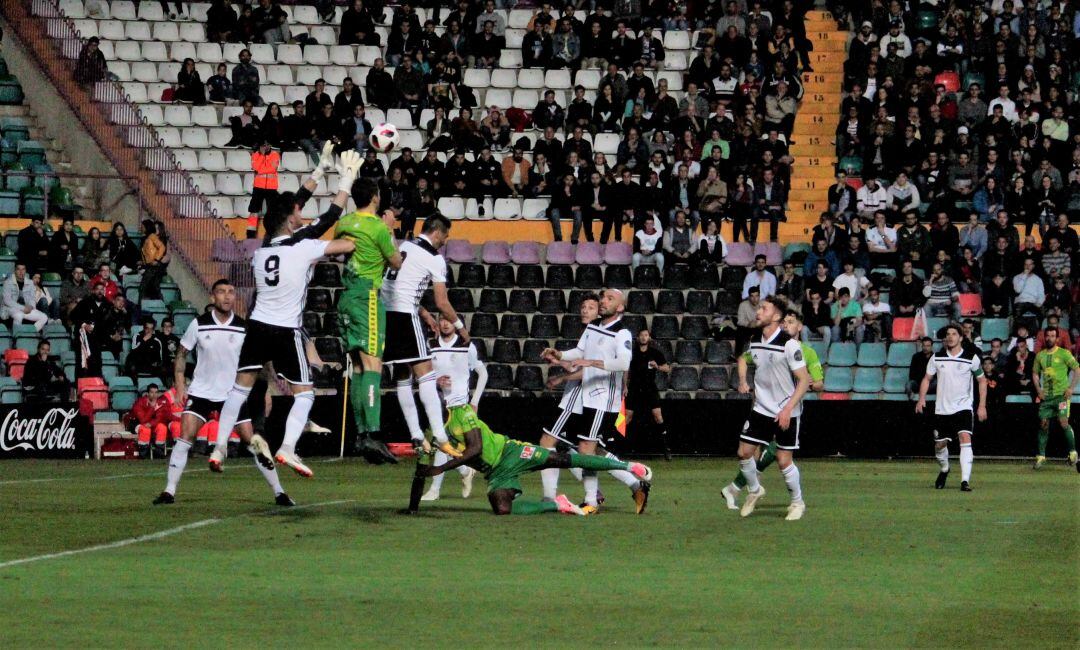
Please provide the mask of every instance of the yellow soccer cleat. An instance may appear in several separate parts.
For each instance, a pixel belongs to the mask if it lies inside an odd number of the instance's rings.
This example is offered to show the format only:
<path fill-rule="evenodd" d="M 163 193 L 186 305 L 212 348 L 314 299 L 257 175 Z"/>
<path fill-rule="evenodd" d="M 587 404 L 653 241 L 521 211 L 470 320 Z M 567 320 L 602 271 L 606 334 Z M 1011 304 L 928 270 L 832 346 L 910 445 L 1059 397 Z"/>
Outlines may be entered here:
<path fill-rule="evenodd" d="M 1071 451 L 1068 455 L 1068 465 L 1077 465 L 1078 455 L 1076 451 Z"/>
<path fill-rule="evenodd" d="M 597 506 L 587 505 L 589 504 L 585 504 L 580 506 L 581 513 L 584 515 L 592 515 L 598 513 L 599 509 Z"/>
<path fill-rule="evenodd" d="M 636 514 L 643 514 L 647 506 L 651 484 L 645 481 L 641 481 L 639 489 L 632 491 L 632 497 L 634 501 Z"/>
<path fill-rule="evenodd" d="M 1045 464 L 1046 460 L 1045 456 L 1038 455 L 1035 459 L 1032 469 L 1039 469 Z"/>

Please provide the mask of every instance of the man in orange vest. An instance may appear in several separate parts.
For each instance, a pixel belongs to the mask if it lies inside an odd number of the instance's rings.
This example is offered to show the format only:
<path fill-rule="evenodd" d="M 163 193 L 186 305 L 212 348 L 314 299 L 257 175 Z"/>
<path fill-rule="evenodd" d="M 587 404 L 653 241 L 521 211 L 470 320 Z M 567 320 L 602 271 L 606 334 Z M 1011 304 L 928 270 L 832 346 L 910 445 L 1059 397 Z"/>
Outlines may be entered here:
<path fill-rule="evenodd" d="M 251 153 L 252 169 L 254 173 L 253 192 L 248 208 L 247 229 L 246 235 L 249 240 L 257 237 L 259 213 L 263 210 L 264 202 L 268 202 L 276 199 L 278 186 L 278 170 L 280 162 L 280 155 L 277 151 L 273 151 L 271 144 L 264 138 L 257 149 Z"/>

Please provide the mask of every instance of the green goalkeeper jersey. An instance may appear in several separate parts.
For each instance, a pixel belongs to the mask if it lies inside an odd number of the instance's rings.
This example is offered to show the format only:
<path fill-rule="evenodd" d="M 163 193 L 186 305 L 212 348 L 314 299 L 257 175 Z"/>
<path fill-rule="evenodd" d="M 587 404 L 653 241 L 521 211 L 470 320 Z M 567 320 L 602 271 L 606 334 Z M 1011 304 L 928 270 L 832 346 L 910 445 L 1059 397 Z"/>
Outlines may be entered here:
<path fill-rule="evenodd" d="M 504 435 L 493 432 L 475 413 L 470 405 L 449 408 L 449 418 L 446 424 L 446 433 L 452 444 L 459 450 L 464 450 L 466 443 L 466 432 L 474 429 L 479 429 L 482 441 L 482 446 L 480 459 L 483 465 L 482 471 L 486 473 L 498 464 L 509 439 Z"/>
<path fill-rule="evenodd" d="M 823 380 L 824 376 L 823 368 L 819 358 L 815 350 L 805 342 L 800 342 L 801 351 L 805 361 L 807 370 L 810 376 L 812 382 L 818 382 Z M 744 357 L 750 365 L 753 365 L 753 360 L 748 351 L 744 355 Z"/>
<path fill-rule="evenodd" d="M 1057 345 L 1051 353 L 1051 351 L 1044 349 L 1037 353 L 1033 367 L 1033 373 L 1040 377 L 1043 394 L 1048 397 L 1062 397 L 1070 385 L 1070 372 L 1077 369 L 1080 365 L 1071 352 Z"/>
<path fill-rule="evenodd" d="M 353 212 L 342 217 L 336 225 L 335 237 L 351 240 L 355 243 L 355 250 L 350 256 L 345 266 L 345 280 L 368 280 L 376 290 L 381 286 L 387 260 L 394 255 L 396 251 L 392 233 L 383 221 L 373 213 Z"/>

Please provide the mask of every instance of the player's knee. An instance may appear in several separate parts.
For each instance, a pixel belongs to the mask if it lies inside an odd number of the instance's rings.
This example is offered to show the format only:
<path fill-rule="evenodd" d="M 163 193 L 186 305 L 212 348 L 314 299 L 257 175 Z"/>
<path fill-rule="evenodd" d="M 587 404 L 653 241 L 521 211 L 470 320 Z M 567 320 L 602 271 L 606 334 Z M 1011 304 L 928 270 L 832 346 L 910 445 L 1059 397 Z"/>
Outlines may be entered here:
<path fill-rule="evenodd" d="M 739 447 L 737 455 L 740 460 L 749 460 L 755 458 L 755 450 L 753 447 L 741 446 Z"/>

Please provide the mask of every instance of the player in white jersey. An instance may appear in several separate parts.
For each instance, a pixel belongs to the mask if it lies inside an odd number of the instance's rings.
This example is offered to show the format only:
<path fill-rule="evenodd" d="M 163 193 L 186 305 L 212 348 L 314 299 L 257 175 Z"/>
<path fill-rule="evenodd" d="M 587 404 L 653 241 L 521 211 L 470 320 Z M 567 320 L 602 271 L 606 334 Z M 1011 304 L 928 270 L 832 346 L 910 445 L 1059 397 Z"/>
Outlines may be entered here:
<path fill-rule="evenodd" d="M 187 462 L 189 453 L 199 428 L 209 420 L 213 411 L 220 411 L 223 405 L 222 397 L 228 392 L 235 376 L 246 331 L 246 322 L 233 312 L 236 294 L 231 281 L 222 279 L 215 282 L 211 291 L 211 309 L 192 321 L 182 337 L 174 365 L 174 386 L 178 402 L 185 405 L 181 418 L 181 437 L 176 440 L 169 459 L 166 489 L 152 502 L 156 505 L 174 503 L 178 484 Z M 274 493 L 276 504 L 283 506 L 296 505 L 282 488 L 267 442 L 254 432 L 246 403 L 241 408 L 235 427 L 242 441 L 248 444 L 257 466 Z M 185 373 L 187 352 L 196 352 L 196 365 L 191 383 L 187 383 Z"/>
<path fill-rule="evenodd" d="M 757 462 L 759 448 L 769 445 L 774 439 L 777 444 L 776 459 L 792 499 L 785 519 L 800 520 L 805 511 L 799 471 L 793 460 L 793 451 L 799 448 L 799 429 L 803 398 L 810 388 L 811 380 L 799 341 L 788 334 L 781 324 L 788 307 L 787 301 L 783 297 L 771 296 L 759 302 L 756 312 L 756 323 L 761 329 L 752 336 L 747 351 L 738 358 L 739 393 L 750 393 L 750 387 L 747 382 L 748 366 L 751 362 L 755 365 L 754 386 L 754 402 L 750 415 L 743 428 L 738 451 L 740 470 L 747 482 L 748 494 L 740 512 L 743 517 L 749 516 L 765 492 L 759 481 Z"/>
<path fill-rule="evenodd" d="M 479 358 L 475 345 L 457 335 L 453 323 L 440 315 L 437 319 L 438 335 L 430 347 L 434 372 L 447 409 L 461 408 L 471 410 L 475 416 L 487 381 L 486 365 Z M 462 498 L 469 498 L 477 471 L 463 464 L 457 468 L 463 479 Z M 421 501 L 434 501 L 439 499 L 445 473 L 433 476 L 431 488 L 421 497 Z M 450 459 L 444 451 L 435 451 L 434 463 L 441 466 Z M 470 399 L 468 390 L 471 374 L 474 370 L 477 375 L 477 382 Z"/>
<path fill-rule="evenodd" d="M 413 377 L 418 381 L 420 399 L 438 447 L 450 455 L 458 454 L 449 443 L 442 417 L 442 408 L 422 319 L 433 332 L 438 332 L 437 325 L 431 315 L 419 305 L 429 285 L 433 290 L 435 306 L 443 317 L 450 322 L 464 341 L 468 342 L 468 333 L 449 301 L 446 285 L 447 263 L 438 252 L 448 238 L 451 221 L 436 213 L 425 220 L 419 238 L 401 244 L 399 250 L 403 261 L 400 269 L 387 269 L 381 289 L 381 298 L 386 307 L 386 343 L 383 354 L 383 364 L 392 364 L 397 396 L 414 448 L 423 449 L 426 443 L 412 391 Z"/>
<path fill-rule="evenodd" d="M 351 253 L 355 246 L 352 241 L 305 239 L 298 235 L 303 223 L 299 208 L 293 200 L 278 200 L 264 218 L 266 236 L 263 246 L 254 253 L 253 264 L 256 290 L 255 305 L 248 320 L 247 333 L 240 355 L 238 371 L 220 414 L 218 442 L 209 462 L 212 470 L 221 471 L 224 460 L 227 438 L 264 364 L 272 362 L 276 373 L 291 385 L 294 401 L 286 421 L 283 442 L 274 457 L 277 462 L 288 465 L 303 477 L 310 477 L 314 474 L 295 453 L 295 447 L 302 433 L 314 402 L 314 392 L 301 329 L 302 314 L 313 265 L 323 257 Z M 351 187 L 362 164 L 357 152 L 347 151 L 342 153 L 338 168 L 340 175 L 338 191 L 333 202 L 339 215 L 347 204 Z"/>
<path fill-rule="evenodd" d="M 916 413 L 923 413 L 926 405 L 926 398 L 932 376 L 937 378 L 934 425 L 935 443 L 935 455 L 939 464 L 939 474 L 935 483 L 936 489 L 944 489 L 949 471 L 949 456 L 948 443 L 954 436 L 958 439 L 960 451 L 961 477 L 961 491 L 971 491 L 970 478 L 973 462 L 972 438 L 973 424 L 973 378 L 978 381 L 979 403 L 977 414 L 979 421 L 986 421 L 987 380 L 982 370 L 980 357 L 973 349 L 965 346 L 961 326 L 952 323 L 937 334 L 944 342 L 942 349 L 933 355 L 927 364 L 926 373 L 920 385 L 919 399 L 915 407 Z"/>
<path fill-rule="evenodd" d="M 597 447 L 606 439 L 613 439 L 617 434 L 615 423 L 620 411 L 623 387 L 623 374 L 628 370 L 632 353 L 632 335 L 623 323 L 624 299 L 622 292 L 616 289 L 606 289 L 601 295 L 599 303 L 599 319 L 587 326 L 576 347 L 564 352 L 549 348 L 543 351 L 542 357 L 551 364 L 568 363 L 567 369 L 571 371 L 582 370 L 580 393 L 582 412 L 577 429 L 578 453 L 597 456 Z M 582 510 L 589 514 L 598 510 L 598 476 L 595 470 L 584 470 L 585 501 Z M 611 473 L 632 488 L 639 513 L 644 511 L 649 485 L 628 472 L 629 476 L 624 476 L 617 470 Z"/>

